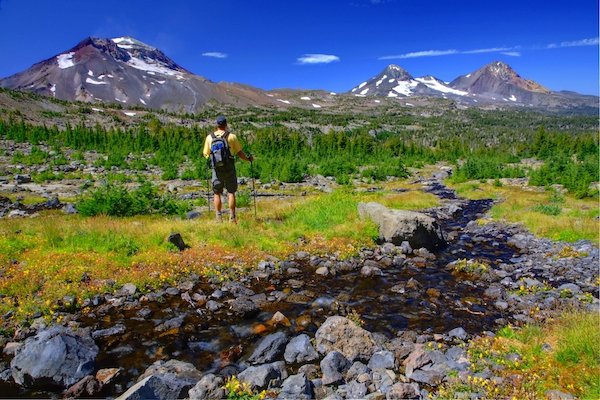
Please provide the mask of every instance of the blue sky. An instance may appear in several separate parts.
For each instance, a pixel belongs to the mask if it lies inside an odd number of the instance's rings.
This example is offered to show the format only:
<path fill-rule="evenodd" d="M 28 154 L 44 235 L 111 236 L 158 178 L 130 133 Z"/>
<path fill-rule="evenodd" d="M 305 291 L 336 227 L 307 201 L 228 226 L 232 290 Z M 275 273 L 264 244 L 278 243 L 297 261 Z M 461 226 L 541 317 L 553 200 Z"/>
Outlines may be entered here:
<path fill-rule="evenodd" d="M 195 1 L 173 0 L 104 0 L 100 1 L 68 0 L 0 0 L 0 77 L 6 77 L 70 48 L 87 36 L 114 37 L 128 35 L 159 48 L 180 65 L 211 80 L 245 83 L 265 89 L 284 88 L 324 89 L 338 92 L 345 91 L 378 73 L 390 63 L 399 64 L 415 76 L 430 74 L 447 81 L 496 60 L 507 62 L 523 77 L 534 80 L 553 90 L 570 90 L 597 95 L 599 89 L 598 0 L 545 1 L 533 0 L 476 1 L 370 0 L 287 0 L 199 0 Z"/>

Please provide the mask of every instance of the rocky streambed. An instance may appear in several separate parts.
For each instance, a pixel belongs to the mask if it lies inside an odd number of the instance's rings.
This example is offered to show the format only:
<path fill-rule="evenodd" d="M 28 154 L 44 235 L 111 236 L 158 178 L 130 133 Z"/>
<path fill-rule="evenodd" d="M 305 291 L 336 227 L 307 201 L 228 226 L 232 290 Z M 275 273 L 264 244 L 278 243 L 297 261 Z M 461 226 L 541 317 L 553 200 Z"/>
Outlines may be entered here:
<path fill-rule="evenodd" d="M 507 323 L 530 322 L 563 306 L 598 309 L 598 248 L 585 241 L 567 245 L 535 237 L 517 225 L 475 222 L 491 207 L 491 200 L 469 201 L 459 198 L 435 179 L 422 182 L 428 190 L 444 199 L 443 206 L 427 211 L 444 233 L 447 245 L 439 250 L 413 249 L 409 242 L 383 243 L 374 249 L 363 249 L 357 257 L 340 261 L 335 255 L 320 257 L 300 252 L 284 260 L 264 260 L 252 274 L 236 282 L 218 283 L 191 277 L 177 285 L 141 295 L 134 285 L 126 285 L 114 294 L 93 297 L 77 313 L 66 315 L 62 327 L 46 327 L 41 319 L 4 341 L 0 378 L 0 393 L 9 397 L 46 397 L 51 396 L 149 398 L 223 398 L 222 381 L 233 374 L 256 389 L 267 389 L 280 398 L 417 398 L 425 396 L 450 377 L 465 376 L 470 366 L 462 343 Z"/>

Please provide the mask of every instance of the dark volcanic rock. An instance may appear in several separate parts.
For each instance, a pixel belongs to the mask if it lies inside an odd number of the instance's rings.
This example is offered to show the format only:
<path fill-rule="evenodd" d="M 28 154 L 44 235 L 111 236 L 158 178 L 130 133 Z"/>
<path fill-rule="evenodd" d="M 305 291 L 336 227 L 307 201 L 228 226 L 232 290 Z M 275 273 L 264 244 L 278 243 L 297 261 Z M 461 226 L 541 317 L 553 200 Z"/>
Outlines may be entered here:
<path fill-rule="evenodd" d="M 309 362 L 314 360 L 318 358 L 318 354 L 312 345 L 310 341 L 310 337 L 306 334 L 302 334 L 295 337 L 290 341 L 286 347 L 284 355 L 286 362 L 291 363 L 296 363 Z"/>
<path fill-rule="evenodd" d="M 167 241 L 175 246 L 181 251 L 185 250 L 186 249 L 190 247 L 184 243 L 183 239 L 179 233 L 174 233 L 170 234 L 167 240 Z"/>
<path fill-rule="evenodd" d="M 273 361 L 282 355 L 283 352 L 287 343 L 287 335 L 282 332 L 276 332 L 265 337 L 260 341 L 253 353 L 248 360 L 251 364 L 258 364 L 267 363 Z"/>
<path fill-rule="evenodd" d="M 265 389 L 270 386 L 278 384 L 288 376 L 286 371 L 284 362 L 279 361 L 273 363 L 250 367 L 239 373 L 238 378 L 241 382 L 246 382 L 254 389 Z"/>
<path fill-rule="evenodd" d="M 60 326 L 55 326 L 27 339 L 24 346 L 13 359 L 11 363 L 12 376 L 16 383 L 28 387 L 50 384 L 65 387 L 71 386 L 87 375 L 91 374 L 94 370 L 94 362 L 98 352 L 98 348 L 89 334 L 80 331 L 76 332 Z"/>
<path fill-rule="evenodd" d="M 332 351 L 322 360 L 320 364 L 321 370 L 323 374 L 322 381 L 324 385 L 329 385 L 339 383 L 343 381 L 344 374 L 348 369 L 350 367 L 350 363 L 343 354 L 337 351 Z"/>
<path fill-rule="evenodd" d="M 300 373 L 289 377 L 283 382 L 281 391 L 278 396 L 278 399 L 293 399 L 306 400 L 315 398 L 314 392 L 313 385 L 309 379 L 307 378 L 305 374 Z"/>

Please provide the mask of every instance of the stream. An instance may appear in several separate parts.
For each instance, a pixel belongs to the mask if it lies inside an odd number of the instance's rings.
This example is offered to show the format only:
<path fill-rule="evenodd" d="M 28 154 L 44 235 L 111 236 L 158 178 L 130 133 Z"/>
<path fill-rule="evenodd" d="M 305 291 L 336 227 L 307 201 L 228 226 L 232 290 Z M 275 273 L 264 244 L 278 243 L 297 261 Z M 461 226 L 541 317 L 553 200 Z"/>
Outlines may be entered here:
<path fill-rule="evenodd" d="M 332 276 L 318 276 L 307 261 L 296 261 L 298 272 L 292 276 L 284 274 L 272 275 L 269 279 L 245 284 L 256 296 L 263 296 L 265 300 L 259 311 L 245 318 L 234 315 L 226 305 L 212 313 L 201 307 L 194 309 L 179 293 L 165 294 L 158 301 L 134 302 L 135 306 L 108 307 L 99 304 L 90 314 L 78 315 L 77 321 L 82 327 L 91 326 L 93 331 L 125 326 L 113 334 L 97 338 L 96 342 L 100 349 L 96 362 L 96 369 L 120 367 L 124 370 L 115 383 L 104 388 L 100 396 L 118 396 L 154 361 L 176 359 L 192 363 L 200 371 L 230 375 L 239 372 L 236 362 L 244 360 L 250 355 L 259 339 L 268 333 L 284 329 L 291 337 L 303 331 L 312 336 L 328 316 L 356 312 L 364 322 L 363 328 L 392 338 L 401 330 L 413 330 L 419 333 L 443 333 L 460 326 L 471 334 L 493 329 L 495 320 L 506 316 L 485 300 L 482 289 L 460 275 L 453 274 L 445 267 L 449 263 L 463 258 L 484 260 L 491 266 L 508 261 L 515 256 L 515 249 L 506 244 L 507 237 L 470 237 L 461 232 L 467 224 L 483 215 L 493 205 L 491 200 L 461 201 L 461 209 L 455 217 L 438 221 L 444 232 L 452 234 L 446 247 L 435 253 L 435 257 L 410 255 L 402 265 L 393 264 L 381 270 L 381 276 L 362 277 L 359 268 Z M 208 300 L 222 301 L 233 298 L 232 293 L 218 291 L 208 283 L 198 283 L 188 293 L 204 293 Z M 28 391 L 16 385 L 0 384 L 2 396 L 47 397 L 49 393 Z M 444 199 L 456 201 L 455 193 L 437 182 L 427 182 L 426 190 Z M 289 319 L 290 326 L 269 324 L 269 320 L 279 311 Z"/>

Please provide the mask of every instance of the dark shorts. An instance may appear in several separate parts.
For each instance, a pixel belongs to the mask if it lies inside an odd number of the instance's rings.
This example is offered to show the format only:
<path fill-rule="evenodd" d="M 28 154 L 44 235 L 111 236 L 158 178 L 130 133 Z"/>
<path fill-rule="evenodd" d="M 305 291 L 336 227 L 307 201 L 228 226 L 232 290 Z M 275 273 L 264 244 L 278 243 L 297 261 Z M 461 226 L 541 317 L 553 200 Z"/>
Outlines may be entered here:
<path fill-rule="evenodd" d="M 235 193 L 238 187 L 235 166 L 233 168 L 225 170 L 218 170 L 212 169 L 212 180 L 213 192 L 216 194 L 221 194 L 224 187 L 228 193 Z"/>

